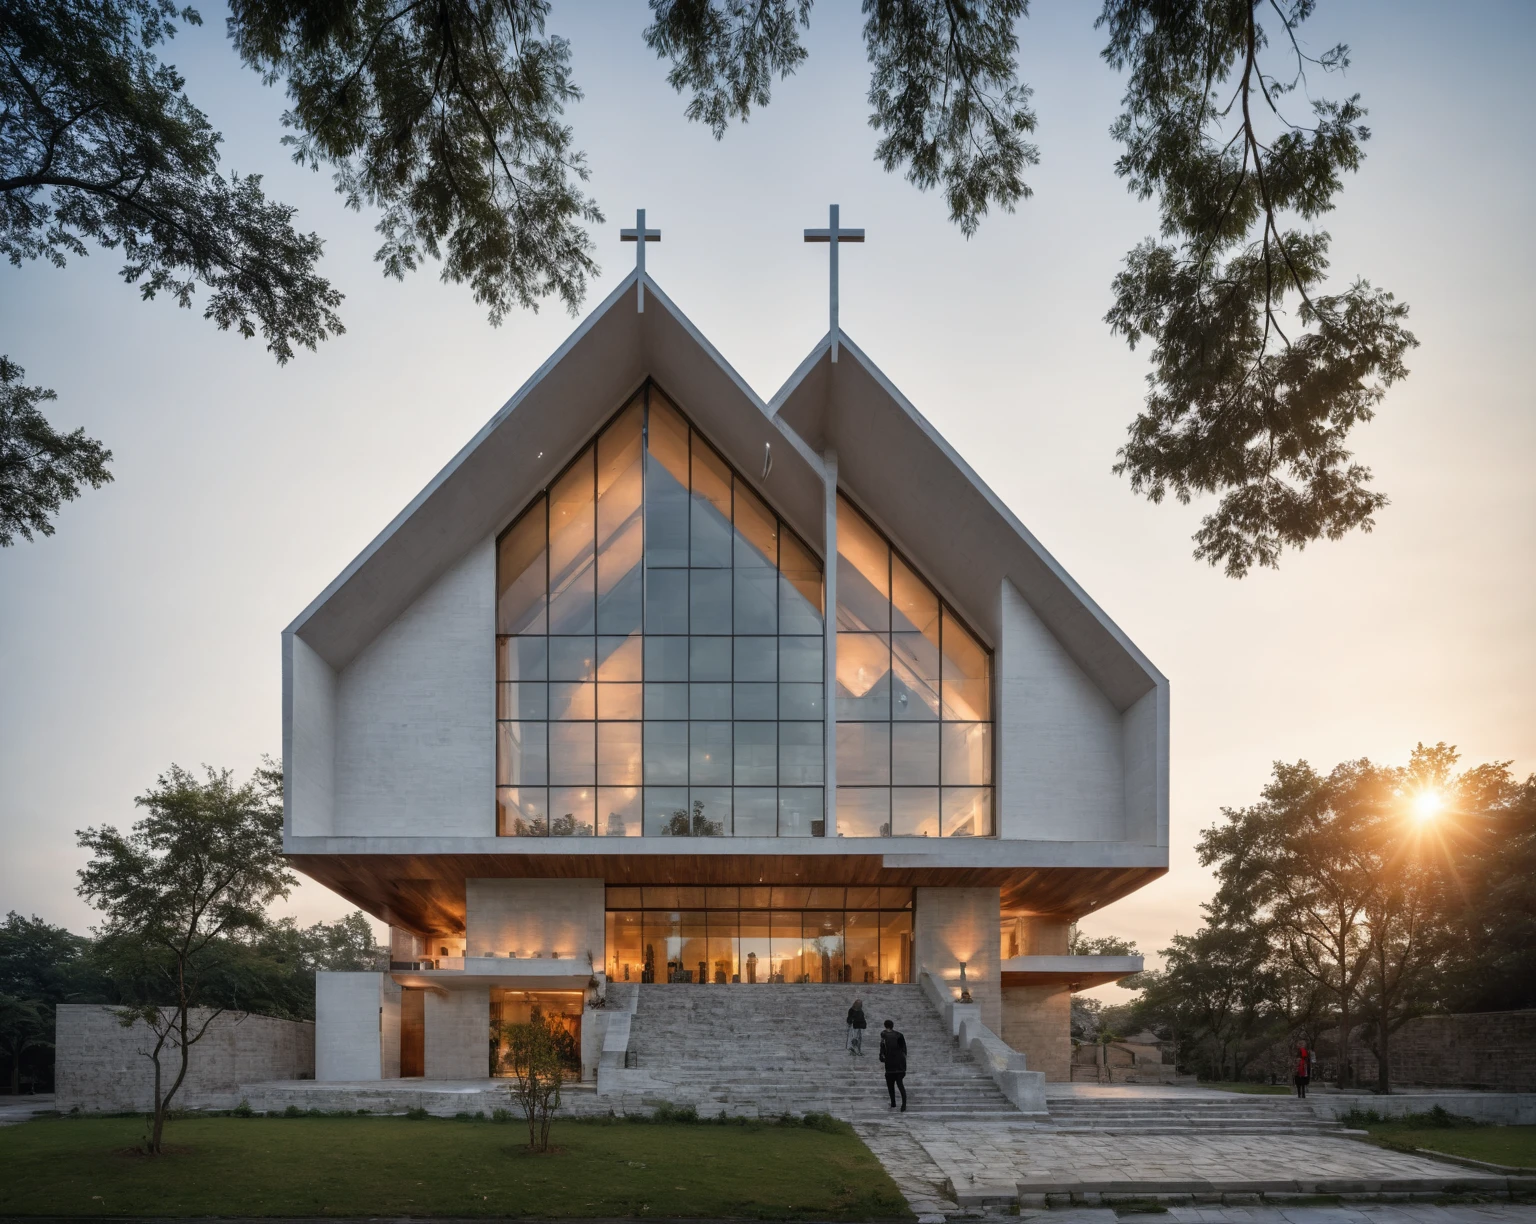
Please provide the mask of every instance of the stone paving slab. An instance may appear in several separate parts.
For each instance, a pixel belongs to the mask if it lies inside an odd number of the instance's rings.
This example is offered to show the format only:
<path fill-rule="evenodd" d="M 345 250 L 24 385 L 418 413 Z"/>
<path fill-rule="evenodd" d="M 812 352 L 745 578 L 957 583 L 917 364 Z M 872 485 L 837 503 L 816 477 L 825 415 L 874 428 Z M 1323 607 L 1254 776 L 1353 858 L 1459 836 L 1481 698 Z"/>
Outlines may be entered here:
<path fill-rule="evenodd" d="M 1536 1179 L 1517 1179 L 1379 1147 L 1340 1136 L 1211 1134 L 1141 1135 L 1050 1132 L 1001 1120 L 972 1119 L 943 1122 L 911 1117 L 859 1128 L 860 1135 L 882 1161 L 919 1216 L 1019 1203 L 1029 1208 L 1150 1198 L 1212 1204 L 1258 1203 L 1261 1197 L 1298 1198 L 1314 1195 L 1430 1195 L 1456 1191 L 1503 1195 L 1512 1190 L 1536 1190 Z"/>

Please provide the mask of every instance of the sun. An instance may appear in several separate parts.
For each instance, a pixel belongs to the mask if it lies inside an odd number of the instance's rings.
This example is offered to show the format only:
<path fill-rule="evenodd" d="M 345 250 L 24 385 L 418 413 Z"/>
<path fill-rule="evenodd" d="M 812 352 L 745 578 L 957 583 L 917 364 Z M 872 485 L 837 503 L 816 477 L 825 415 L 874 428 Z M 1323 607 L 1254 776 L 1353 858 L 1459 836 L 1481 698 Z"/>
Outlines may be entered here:
<path fill-rule="evenodd" d="M 1427 822 L 1437 817 L 1443 807 L 1443 799 L 1438 791 L 1426 790 L 1416 795 L 1413 801 L 1414 814 L 1420 822 Z"/>

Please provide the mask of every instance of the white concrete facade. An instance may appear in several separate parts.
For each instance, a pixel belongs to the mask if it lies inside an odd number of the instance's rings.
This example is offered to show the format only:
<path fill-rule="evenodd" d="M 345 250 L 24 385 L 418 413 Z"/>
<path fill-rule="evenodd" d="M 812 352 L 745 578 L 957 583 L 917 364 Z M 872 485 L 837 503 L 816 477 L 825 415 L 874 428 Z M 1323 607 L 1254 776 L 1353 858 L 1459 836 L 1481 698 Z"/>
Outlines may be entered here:
<path fill-rule="evenodd" d="M 316 974 L 316 1019 L 315 1076 L 322 1081 L 370 1081 L 399 1075 L 399 988 L 387 974 L 376 972 L 321 972 Z"/>

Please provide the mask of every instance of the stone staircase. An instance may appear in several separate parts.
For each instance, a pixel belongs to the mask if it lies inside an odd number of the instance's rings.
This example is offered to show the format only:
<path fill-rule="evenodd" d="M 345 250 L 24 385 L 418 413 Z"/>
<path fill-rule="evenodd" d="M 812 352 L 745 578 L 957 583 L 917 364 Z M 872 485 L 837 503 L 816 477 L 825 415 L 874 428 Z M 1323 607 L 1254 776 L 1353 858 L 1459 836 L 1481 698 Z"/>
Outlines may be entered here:
<path fill-rule="evenodd" d="M 1047 1104 L 1051 1119 L 1058 1131 L 1141 1135 L 1207 1132 L 1226 1134 L 1276 1133 L 1281 1134 L 1314 1133 L 1339 1130 L 1338 1122 L 1318 1116 L 1309 1102 L 1292 1097 L 1233 1094 L 1231 1100 L 1213 1097 L 1144 1096 L 1136 1097 L 1051 1097 L 1047 1091 Z"/>
<path fill-rule="evenodd" d="M 707 985 L 641 985 L 628 1040 L 635 1070 L 624 1072 L 637 1085 L 623 1094 L 639 1106 L 664 1101 L 696 1107 L 701 1114 L 764 1115 L 823 1111 L 848 1120 L 890 1116 L 882 1065 L 878 1061 L 878 1031 L 891 1018 L 907 1040 L 909 1113 L 933 1117 L 1020 1116 L 989 1075 L 960 1050 L 917 985 L 765 984 Z M 854 998 L 862 998 L 869 1021 L 862 1058 L 845 1052 L 845 1016 Z"/>

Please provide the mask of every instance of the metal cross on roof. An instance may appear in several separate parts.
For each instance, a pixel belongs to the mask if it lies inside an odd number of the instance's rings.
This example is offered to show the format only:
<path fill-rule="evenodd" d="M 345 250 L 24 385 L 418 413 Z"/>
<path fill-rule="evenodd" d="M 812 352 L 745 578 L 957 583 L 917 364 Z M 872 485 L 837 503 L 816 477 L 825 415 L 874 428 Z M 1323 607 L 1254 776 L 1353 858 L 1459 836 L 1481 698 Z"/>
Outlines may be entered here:
<path fill-rule="evenodd" d="M 637 280 L 638 302 L 638 313 L 644 313 L 644 301 L 645 252 L 648 241 L 661 241 L 661 231 L 654 229 L 647 229 L 645 221 L 646 211 L 643 207 L 636 212 L 636 227 L 632 229 L 621 229 L 621 241 L 637 243 L 637 261 L 636 265 L 639 276 Z"/>
<path fill-rule="evenodd" d="M 831 204 L 829 216 L 829 227 L 824 229 L 805 229 L 804 242 L 825 242 L 830 244 L 830 311 L 831 361 L 836 362 L 838 358 L 839 316 L 839 270 L 838 248 L 840 242 L 864 242 L 865 230 L 839 228 L 839 205 Z"/>

